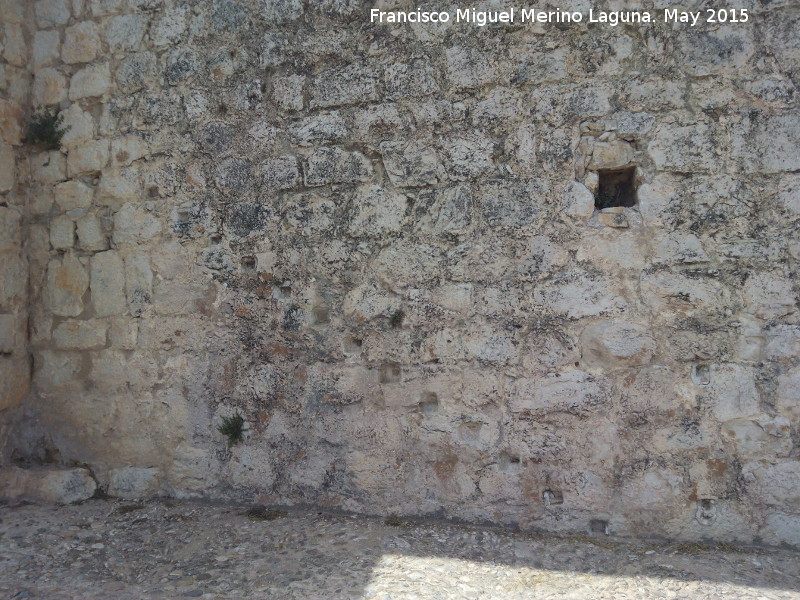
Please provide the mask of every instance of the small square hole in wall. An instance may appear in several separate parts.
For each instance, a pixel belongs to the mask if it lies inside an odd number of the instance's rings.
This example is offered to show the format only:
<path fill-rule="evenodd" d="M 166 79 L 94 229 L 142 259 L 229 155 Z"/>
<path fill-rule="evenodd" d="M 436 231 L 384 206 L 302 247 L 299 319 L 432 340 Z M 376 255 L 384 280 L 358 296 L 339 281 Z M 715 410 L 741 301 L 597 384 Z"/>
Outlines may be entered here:
<path fill-rule="evenodd" d="M 613 207 L 631 207 L 636 205 L 635 171 L 635 167 L 625 168 L 627 169 L 615 170 L 602 170 L 598 172 L 599 180 L 598 189 L 595 199 L 595 208 L 600 210 Z"/>

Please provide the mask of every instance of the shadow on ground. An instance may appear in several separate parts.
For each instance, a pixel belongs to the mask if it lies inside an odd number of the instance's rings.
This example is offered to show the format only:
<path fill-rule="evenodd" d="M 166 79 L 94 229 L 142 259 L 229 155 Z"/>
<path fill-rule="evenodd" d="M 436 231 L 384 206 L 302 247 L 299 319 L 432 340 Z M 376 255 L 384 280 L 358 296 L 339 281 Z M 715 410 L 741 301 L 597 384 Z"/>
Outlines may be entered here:
<path fill-rule="evenodd" d="M 140 504 L 95 500 L 76 506 L 59 507 L 26 505 L 0 508 L 0 598 L 157 599 L 191 597 L 214 598 L 324 599 L 349 598 L 592 598 L 796 598 L 800 599 L 800 554 L 789 550 L 623 542 L 608 537 L 557 537 L 430 522 L 379 519 L 303 511 L 249 511 L 244 508 L 203 504 L 156 502 Z"/>

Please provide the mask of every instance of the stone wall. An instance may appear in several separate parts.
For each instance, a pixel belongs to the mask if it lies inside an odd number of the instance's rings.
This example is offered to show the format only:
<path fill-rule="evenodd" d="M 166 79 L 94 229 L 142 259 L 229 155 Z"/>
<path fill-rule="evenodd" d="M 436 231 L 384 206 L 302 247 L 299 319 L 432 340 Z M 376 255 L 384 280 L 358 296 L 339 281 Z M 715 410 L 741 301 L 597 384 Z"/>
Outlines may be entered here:
<path fill-rule="evenodd" d="M 380 514 L 431 515 L 544 529 L 778 543 L 800 543 L 798 259 L 800 255 L 800 121 L 798 99 L 800 11 L 794 1 L 744 2 L 751 19 L 737 25 L 562 26 L 370 25 L 367 2 L 352 0 L 171 1 L 167 0 L 38 0 L 32 5 L 32 108 L 56 106 L 69 126 L 61 151 L 33 152 L 28 240 L 32 297 L 30 340 L 35 368 L 27 416 L 32 430 L 16 439 L 18 453 L 89 465 L 108 494 L 131 497 L 159 494 L 310 504 Z M 633 172 L 635 206 L 595 210 L 595 198 L 606 203 L 605 178 Z M 235 413 L 245 418 L 244 441 L 232 446 L 216 428 Z"/>
<path fill-rule="evenodd" d="M 29 393 L 31 366 L 27 345 L 28 307 L 28 266 L 25 249 L 29 171 L 27 152 L 21 143 L 24 133 L 24 111 L 29 106 L 30 80 L 29 63 L 30 21 L 25 4 L 10 0 L 1 0 L 0 5 L 0 466 L 7 462 L 12 448 L 8 445 L 10 434 L 26 397 Z"/>

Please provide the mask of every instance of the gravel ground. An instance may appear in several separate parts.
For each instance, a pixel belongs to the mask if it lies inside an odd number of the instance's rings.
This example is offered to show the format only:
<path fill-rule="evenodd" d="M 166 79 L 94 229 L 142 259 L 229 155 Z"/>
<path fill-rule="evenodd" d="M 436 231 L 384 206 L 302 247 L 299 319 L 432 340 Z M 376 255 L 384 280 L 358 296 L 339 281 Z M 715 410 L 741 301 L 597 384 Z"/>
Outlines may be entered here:
<path fill-rule="evenodd" d="M 82 504 L 62 507 L 26 505 L 0 507 L 0 598 L 151 599 L 174 598 L 339 599 L 440 599 L 628 599 L 659 598 L 800 599 L 800 554 L 790 550 L 623 542 L 607 537 L 554 537 L 440 523 L 325 514 L 309 511 L 272 511 L 194 503 L 151 502 L 144 505 L 96 499 Z"/>

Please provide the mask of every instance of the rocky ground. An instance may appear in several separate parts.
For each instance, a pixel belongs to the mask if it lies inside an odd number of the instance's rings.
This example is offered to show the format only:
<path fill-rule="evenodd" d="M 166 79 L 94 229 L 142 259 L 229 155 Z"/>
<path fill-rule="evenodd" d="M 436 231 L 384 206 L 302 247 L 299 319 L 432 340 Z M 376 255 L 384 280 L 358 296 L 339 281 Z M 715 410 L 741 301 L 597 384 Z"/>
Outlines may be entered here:
<path fill-rule="evenodd" d="M 783 549 L 619 541 L 611 537 L 555 537 L 429 522 L 326 514 L 310 511 L 281 511 L 191 503 L 152 502 L 140 505 L 118 501 L 93 500 L 70 506 L 21 505 L 0 507 L 0 598 L 156 599 L 189 597 L 208 598 L 321 599 L 350 598 L 380 599 L 401 598 L 577 598 L 583 599 L 702 598 L 771 599 L 800 598 L 799 553 Z"/>

